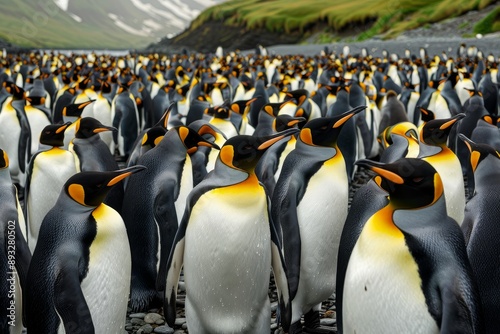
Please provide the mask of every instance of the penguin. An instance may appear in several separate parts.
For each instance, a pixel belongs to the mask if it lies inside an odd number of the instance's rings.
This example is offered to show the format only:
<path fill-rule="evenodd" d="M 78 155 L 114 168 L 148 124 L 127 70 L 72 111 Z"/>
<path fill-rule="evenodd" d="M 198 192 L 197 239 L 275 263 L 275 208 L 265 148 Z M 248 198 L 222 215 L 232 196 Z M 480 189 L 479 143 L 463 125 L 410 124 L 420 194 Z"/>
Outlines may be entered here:
<path fill-rule="evenodd" d="M 254 133 L 255 129 L 249 124 L 248 113 L 249 113 L 251 104 L 257 100 L 257 98 L 253 98 L 248 100 L 241 100 L 235 101 L 230 104 L 230 108 L 232 112 L 231 115 L 231 119 L 233 123 L 237 129 L 239 134 L 250 135 Z"/>
<path fill-rule="evenodd" d="M 474 91 L 469 91 L 470 97 L 463 105 L 463 111 L 466 116 L 459 123 L 457 129 L 457 135 L 462 134 L 467 137 L 471 137 L 473 131 L 476 127 L 479 120 L 489 114 L 485 107 L 483 98 L 478 91 L 472 90 Z M 468 179 L 473 180 L 473 176 L 468 162 L 469 160 L 469 151 L 466 145 L 456 137 L 455 140 L 456 148 L 455 152 L 461 163 L 463 173 Z"/>
<path fill-rule="evenodd" d="M 74 156 L 77 172 L 86 171 L 111 171 L 118 170 L 119 166 L 114 157 L 109 151 L 108 147 L 100 137 L 99 133 L 110 131 L 117 131 L 112 127 L 104 125 L 93 117 L 83 117 L 77 121 L 75 136 L 71 141 L 68 149 Z M 124 193 L 123 184 L 118 184 L 110 190 L 104 202 L 106 204 L 121 214 L 121 209 Z"/>
<path fill-rule="evenodd" d="M 256 167 L 255 172 L 258 178 L 264 185 L 270 196 L 272 197 L 273 191 L 282 169 L 284 161 L 290 152 L 295 148 L 296 142 L 296 136 L 289 136 L 280 141 L 267 150 L 259 161 Z M 301 117 L 292 117 L 288 115 L 278 115 L 273 123 L 273 125 L 275 132 L 280 132 L 290 128 L 298 128 L 298 124 L 305 121 L 305 118 Z"/>
<path fill-rule="evenodd" d="M 351 180 L 356 170 L 354 163 L 358 155 L 359 148 L 358 133 L 355 122 L 355 117 L 342 127 L 342 129 L 338 143 L 344 157 L 349 178 Z M 338 87 L 336 101 L 328 108 L 326 116 L 331 117 L 340 115 L 351 109 L 349 98 L 349 86 L 344 84 L 343 84 Z"/>
<path fill-rule="evenodd" d="M 366 108 L 362 106 L 335 117 L 320 118 L 309 121 L 301 130 L 294 150 L 288 154 L 273 192 L 272 201 L 272 217 L 278 231 L 282 231 L 284 255 L 289 274 L 290 296 L 292 303 L 292 318 L 290 333 L 302 333 L 301 316 L 305 315 L 305 327 L 320 331 L 319 320 L 319 312 L 322 302 L 332 295 L 335 290 L 336 260 L 339 240 L 347 214 L 349 181 L 343 154 L 336 143 L 343 125 L 357 113 Z M 322 254 L 320 258 L 316 254 Z"/>
<path fill-rule="evenodd" d="M 39 96 L 36 91 L 32 91 L 29 97 L 25 97 L 27 102 L 25 107 L 25 111 L 27 119 L 29 123 L 31 135 L 31 145 L 30 152 L 34 153 L 39 150 L 39 140 L 40 134 L 45 127 L 51 123 L 50 112 L 42 107 L 35 107 L 42 104 L 43 97 Z"/>
<path fill-rule="evenodd" d="M 140 123 L 139 114 L 135 100 L 133 96 L 128 89 L 128 87 L 122 85 L 118 91 L 112 102 L 111 111 L 113 120 L 111 125 L 119 130 L 113 133 L 113 140 L 120 156 L 124 160 L 126 160 L 130 154 L 134 143 L 140 131 Z"/>
<path fill-rule="evenodd" d="M 278 290 L 282 328 L 288 333 L 290 317 L 290 304 L 286 269 L 281 252 L 281 244 L 270 218 L 268 199 L 264 188 L 259 182 L 254 172 L 256 164 L 266 149 L 279 140 L 297 131 L 296 129 L 289 129 L 284 132 L 264 137 L 241 135 L 228 139 L 221 149 L 215 168 L 189 195 L 185 212 L 175 238 L 168 262 L 164 309 L 167 322 L 170 326 L 174 325 L 176 314 L 175 308 L 177 287 L 181 268 L 183 267 L 186 290 L 186 318 L 188 330 L 194 333 L 234 333 L 238 332 L 253 333 L 264 333 L 270 330 L 270 306 L 268 297 L 269 277 L 269 268 L 272 267 Z"/>
<path fill-rule="evenodd" d="M 103 124 L 107 126 L 111 126 L 113 121 L 111 111 L 111 100 L 105 95 L 111 93 L 111 88 L 110 84 L 106 81 L 101 81 L 101 86 L 92 109 L 93 112 L 91 116 L 99 121 Z M 115 154 L 114 149 L 113 137 L 112 133 L 106 132 L 100 132 L 99 135 L 109 148 L 111 154 Z"/>
<path fill-rule="evenodd" d="M 409 122 L 402 122 L 389 127 L 385 131 L 380 134 L 378 138 L 382 148 L 381 154 L 383 155 L 385 150 L 393 144 L 393 135 L 398 135 L 405 138 L 408 142 L 403 149 L 407 152 L 399 155 L 402 157 L 415 158 L 419 155 L 419 140 L 418 129 L 413 123 Z"/>
<path fill-rule="evenodd" d="M 86 102 L 75 104 L 70 104 L 64 107 L 62 111 L 62 114 L 64 122 L 71 122 L 70 126 L 64 131 L 64 148 L 67 150 L 71 141 L 75 136 L 77 121 L 81 118 L 83 113 L 85 109 L 92 108 L 93 101 L 86 101 Z"/>
<path fill-rule="evenodd" d="M 465 188 L 461 166 L 457 156 L 447 147 L 447 142 L 450 131 L 457 121 L 465 117 L 465 114 L 459 114 L 454 117 L 446 119 L 437 119 L 426 122 L 421 131 L 420 140 L 421 141 L 418 158 L 422 159 L 432 165 L 439 174 L 443 183 L 446 206 L 448 216 L 455 220 L 460 226 L 464 218 L 465 202 Z"/>
<path fill-rule="evenodd" d="M 224 135 L 228 139 L 235 136 L 239 134 L 237 129 L 235 125 L 231 121 L 231 116 L 232 112 L 227 106 L 224 105 L 215 107 L 214 114 L 210 120 L 209 123 L 213 125 L 219 129 Z"/>
<path fill-rule="evenodd" d="M 83 332 L 87 333 L 124 332 L 130 280 L 130 253 L 127 236 L 122 217 L 114 210 L 102 203 L 109 190 L 120 181 L 134 173 L 144 170 L 144 166 L 135 166 L 125 169 L 107 172 L 82 172 L 71 176 L 65 184 L 55 205 L 47 214 L 42 223 L 38 241 L 31 260 L 27 276 L 26 312 L 27 330 L 31 333 L 55 333 L 63 331 L 67 333 Z"/>
<path fill-rule="evenodd" d="M 8 156 L 5 151 L 0 149 L 0 213 L 2 216 L 1 226 L 0 253 L 0 292 L 2 296 L 0 303 L 1 308 L 0 313 L 0 329 L 1 333 L 21 334 L 23 329 L 22 315 L 23 313 L 23 297 L 26 292 L 26 277 L 31 257 L 26 238 L 26 231 L 24 218 L 19 201 L 16 187 L 13 185 L 8 166 L 9 162 Z"/>
<path fill-rule="evenodd" d="M 420 159 L 405 158 L 386 164 L 365 160 L 357 161 L 359 165 L 369 169 L 381 177 L 382 186 L 389 194 L 389 203 L 370 217 L 360 232 L 349 259 L 345 274 L 341 314 L 337 313 L 337 317 L 342 317 L 342 328 L 338 329 L 344 333 L 365 332 L 383 333 L 395 331 L 405 333 L 482 333 L 482 319 L 479 296 L 465 248 L 465 240 L 459 226 L 447 215 L 442 183 L 439 175 L 430 164 Z"/>
<path fill-rule="evenodd" d="M 382 108 L 382 117 L 380 121 L 379 127 L 379 131 L 382 132 L 388 127 L 402 122 L 408 122 L 409 120 L 404 106 L 402 102 L 398 100 L 396 92 L 389 90 L 386 96 L 387 100 L 386 104 Z"/>
<path fill-rule="evenodd" d="M 214 169 L 217 159 L 219 151 L 210 147 L 205 146 L 201 146 L 195 153 L 190 156 L 193 161 L 193 171 L 195 174 L 199 173 L 203 174 L 203 177 Z M 189 127 L 194 130 L 199 134 L 206 139 L 215 143 L 218 147 L 222 147 L 227 139 L 227 137 L 217 128 L 215 126 L 204 120 L 199 120 L 190 124 Z M 203 164 L 199 166 L 195 164 L 194 160 L 197 155 L 203 156 Z M 196 185 L 202 178 L 195 182 Z"/>
<path fill-rule="evenodd" d="M 158 144 L 139 158 L 138 164 L 148 167 L 146 172 L 133 176 L 128 180 L 123 203 L 122 212 L 129 237 L 132 256 L 132 273 L 130 306 L 135 311 L 148 310 L 154 307 L 159 307 L 163 304 L 162 293 L 165 282 L 165 268 L 172 243 L 186 204 L 186 199 L 193 186 L 193 174 L 190 154 L 194 153 L 200 145 L 218 148 L 218 146 L 206 140 L 193 130 L 183 125 L 169 130 Z"/>
<path fill-rule="evenodd" d="M 263 106 L 259 113 L 258 118 L 258 124 L 255 128 L 253 135 L 256 136 L 263 136 L 270 135 L 274 133 L 273 127 L 273 123 L 276 118 L 280 113 L 281 109 L 283 109 L 286 105 L 290 103 L 291 100 L 279 103 L 269 103 Z"/>
<path fill-rule="evenodd" d="M 31 132 L 25 109 L 26 102 L 23 89 L 12 83 L 7 82 L 6 87 L 13 97 L 5 101 L 0 112 L 0 128 L 4 129 L 0 133 L 0 147 L 7 152 L 7 156 L 11 157 L 9 164 L 9 169 L 11 173 L 12 181 L 22 187 L 25 185 L 25 176 L 26 170 L 31 154 Z"/>
<path fill-rule="evenodd" d="M 500 213 L 497 203 L 500 199 L 497 185 L 500 180 L 500 153 L 488 144 L 476 143 L 461 134 L 459 139 L 464 140 L 471 152 L 470 162 L 474 173 L 475 183 L 474 194 L 466 204 L 464 221 L 462 227 L 467 244 L 467 253 L 478 284 L 484 318 L 485 333 L 496 333 L 500 326 L 500 322 L 497 315 L 500 310 L 498 303 L 500 288 L 500 276 L 498 272 L 499 262 L 498 257 L 492 255 L 499 246 L 500 232 L 496 225 L 497 218 Z"/>
<path fill-rule="evenodd" d="M 24 212 L 28 228 L 28 242 L 30 250 L 33 251 L 37 241 L 40 227 L 44 217 L 47 213 L 54 205 L 66 181 L 77 172 L 73 154 L 63 148 L 64 144 L 64 132 L 71 123 L 69 122 L 63 124 L 47 125 L 40 134 L 40 143 L 47 146 L 48 149 L 39 151 L 33 155 L 28 166 L 26 182 L 24 193 L 25 205 Z"/>

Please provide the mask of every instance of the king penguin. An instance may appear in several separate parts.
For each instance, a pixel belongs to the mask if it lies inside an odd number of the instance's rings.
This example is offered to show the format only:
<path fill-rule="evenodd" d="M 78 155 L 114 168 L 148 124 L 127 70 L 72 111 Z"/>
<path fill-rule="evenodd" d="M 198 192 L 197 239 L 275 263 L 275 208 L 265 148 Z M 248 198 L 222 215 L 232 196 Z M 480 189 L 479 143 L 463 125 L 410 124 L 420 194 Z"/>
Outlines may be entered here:
<path fill-rule="evenodd" d="M 9 168 L 13 182 L 23 187 L 25 183 L 25 176 L 26 170 L 31 154 L 31 131 L 24 107 L 26 102 L 24 98 L 24 90 L 12 83 L 6 82 L 6 89 L 12 94 L 12 98 L 5 101 L 0 112 L 0 128 L 3 129 L 0 133 L 0 147 L 5 150 L 10 158 Z"/>
<path fill-rule="evenodd" d="M 43 219 L 47 213 L 54 205 L 66 181 L 77 172 L 74 158 L 72 153 L 62 148 L 64 144 L 64 132 L 71 123 L 70 122 L 63 124 L 49 125 L 44 128 L 40 136 L 40 143 L 49 147 L 49 149 L 37 152 L 32 158 L 28 167 L 25 190 L 25 216 L 27 221 L 28 231 L 28 242 L 31 252 L 35 247 L 40 227 Z"/>
<path fill-rule="evenodd" d="M 31 256 L 26 239 L 25 223 L 21 207 L 18 200 L 16 187 L 13 185 L 8 167 L 9 160 L 6 152 L 0 149 L 0 212 L 2 219 L 0 223 L 2 234 L 0 249 L 0 292 L 3 297 L 0 300 L 0 330 L 2 333 L 21 334 L 23 329 L 22 319 L 23 309 L 23 305 L 22 301 L 26 286 L 26 277 Z"/>
<path fill-rule="evenodd" d="M 268 297 L 269 277 L 269 268 L 273 268 L 279 297 L 282 326 L 288 333 L 290 303 L 286 270 L 278 237 L 270 218 L 268 198 L 264 188 L 259 182 L 254 172 L 256 164 L 266 149 L 279 140 L 297 131 L 297 129 L 289 129 L 284 132 L 264 137 L 257 137 L 241 135 L 229 139 L 221 149 L 215 168 L 189 195 L 185 212 L 175 238 L 167 267 L 168 272 L 164 308 L 168 325 L 173 326 L 176 315 L 175 309 L 177 286 L 181 269 L 183 266 L 186 289 L 186 316 L 188 331 L 195 333 L 265 333 L 269 331 L 270 321 L 270 306 Z"/>
<path fill-rule="evenodd" d="M 118 170 L 119 166 L 114 157 L 109 151 L 108 147 L 98 134 L 109 131 L 117 131 L 112 127 L 103 125 L 100 121 L 92 117 L 83 117 L 77 121 L 75 136 L 70 143 L 68 149 L 74 155 L 77 172 L 84 171 L 111 171 Z M 121 213 L 121 208 L 124 194 L 122 182 L 110 190 L 104 202 L 119 213 Z"/>
<path fill-rule="evenodd" d="M 146 172 L 132 176 L 128 181 L 124 198 L 122 212 L 129 237 L 132 256 L 131 306 L 134 311 L 145 310 L 161 306 L 163 302 L 163 292 L 165 281 L 165 269 L 172 243 L 186 204 L 186 199 L 193 186 L 193 174 L 190 154 L 194 153 L 200 145 L 218 148 L 218 146 L 206 140 L 193 130 L 184 126 L 179 126 L 168 131 L 158 144 L 139 158 L 138 164 L 148 167 Z"/>
<path fill-rule="evenodd" d="M 448 215 L 461 225 L 464 217 L 465 203 L 465 189 L 461 165 L 456 155 L 448 148 L 447 143 L 449 133 L 455 123 L 466 116 L 463 114 L 459 114 L 451 118 L 431 120 L 425 123 L 422 129 L 420 137 L 421 143 L 418 158 L 425 160 L 433 166 L 439 174 L 443 183 L 447 211 Z"/>
<path fill-rule="evenodd" d="M 484 315 L 485 333 L 492 334 L 497 332 L 500 327 L 500 321 L 498 317 L 500 306 L 498 302 L 500 298 L 500 276 L 498 270 L 500 263 L 498 256 L 494 255 L 500 246 L 500 230 L 497 225 L 497 218 L 500 213 L 498 203 L 500 199 L 500 193 L 497 188 L 500 177 L 500 153 L 489 145 L 480 143 L 476 143 L 461 134 L 460 139 L 464 140 L 471 153 L 470 161 L 473 170 L 475 181 L 475 187 L 473 197 L 466 203 L 464 220 L 462 227 L 467 244 L 467 253 L 474 273 L 477 280 Z"/>
<path fill-rule="evenodd" d="M 258 163 L 255 171 L 258 178 L 263 183 L 271 197 L 274 191 L 274 188 L 283 167 L 284 162 L 289 153 L 296 147 L 296 136 L 291 135 L 270 147 L 271 148 L 266 151 Z M 273 123 L 273 127 L 276 132 L 280 132 L 290 128 L 298 128 L 298 124 L 307 121 L 302 117 L 292 117 L 288 115 L 278 115 Z"/>
<path fill-rule="evenodd" d="M 382 179 L 382 186 L 389 194 L 389 203 L 371 216 L 362 229 L 350 256 L 345 275 L 342 311 L 337 316 L 342 318 L 342 333 L 482 333 L 482 317 L 478 292 L 467 256 L 464 238 L 459 226 L 447 215 L 442 183 L 439 175 L 430 164 L 420 159 L 404 158 L 388 164 L 365 160 L 357 161 L 358 164 L 378 174 Z"/>
<path fill-rule="evenodd" d="M 320 331 L 319 314 L 321 303 L 332 295 L 335 289 L 336 262 L 340 237 L 347 213 L 349 181 L 342 153 L 336 143 L 343 125 L 357 113 L 367 107 L 362 106 L 348 111 L 338 116 L 314 119 L 308 122 L 301 130 L 294 150 L 288 154 L 275 187 L 272 199 L 272 217 L 278 231 L 282 231 L 284 255 L 289 272 L 290 296 L 292 303 L 292 322 L 290 333 L 302 333 L 301 316 L 305 314 L 305 328 Z"/>
<path fill-rule="evenodd" d="M 75 174 L 65 184 L 55 205 L 44 218 L 27 275 L 26 317 L 28 333 L 55 333 L 64 331 L 68 333 L 120 333 L 124 331 L 130 281 L 131 256 L 124 224 L 120 215 L 102 202 L 110 189 L 120 181 L 134 173 L 144 170 L 144 166 L 135 166 L 130 168 L 109 172 L 83 172 Z"/>

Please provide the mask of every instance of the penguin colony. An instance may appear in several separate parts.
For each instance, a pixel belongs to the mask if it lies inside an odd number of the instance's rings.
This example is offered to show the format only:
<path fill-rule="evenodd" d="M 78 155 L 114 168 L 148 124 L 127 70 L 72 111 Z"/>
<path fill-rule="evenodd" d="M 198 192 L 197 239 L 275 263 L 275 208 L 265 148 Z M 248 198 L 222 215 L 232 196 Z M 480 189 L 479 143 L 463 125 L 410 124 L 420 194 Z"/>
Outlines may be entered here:
<path fill-rule="evenodd" d="M 500 154 L 498 58 L 461 45 L 456 55 L 394 54 L 373 57 L 364 48 L 360 54 L 323 52 L 315 57 L 236 53 L 159 55 L 66 55 L 50 53 L 8 54 L 0 61 L 0 191 L 2 220 L 0 328 L 2 333 L 82 333 L 124 333 L 127 306 L 135 312 L 161 308 L 168 325 L 174 328 L 180 277 L 186 290 L 185 314 L 189 333 L 269 333 L 272 311 L 268 294 L 271 271 L 280 303 L 272 319 L 287 333 L 335 333 L 334 328 L 322 325 L 322 302 L 336 294 L 337 333 L 496 333 L 500 332 L 499 211 Z M 348 200 L 355 173 L 362 168 L 374 176 Z"/>

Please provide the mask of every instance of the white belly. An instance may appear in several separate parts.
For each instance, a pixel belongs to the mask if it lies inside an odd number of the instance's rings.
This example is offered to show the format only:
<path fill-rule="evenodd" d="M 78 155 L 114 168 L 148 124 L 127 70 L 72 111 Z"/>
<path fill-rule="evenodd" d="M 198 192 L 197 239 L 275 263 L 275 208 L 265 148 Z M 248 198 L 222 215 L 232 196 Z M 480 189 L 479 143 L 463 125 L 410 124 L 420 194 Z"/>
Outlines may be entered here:
<path fill-rule="evenodd" d="M 441 177 L 443 184 L 447 213 L 452 218 L 460 225 L 462 224 L 464 218 L 465 206 L 466 202 L 465 197 L 465 191 L 462 172 L 460 163 L 456 155 L 450 151 L 448 154 L 440 154 L 434 157 L 430 157 L 425 159 L 427 161 L 433 166 Z"/>
<path fill-rule="evenodd" d="M 18 157 L 18 149 L 20 134 L 21 133 L 20 124 L 13 108 L 6 105 L 0 113 L 0 126 L 3 130 L 0 133 L 0 148 L 6 152 L 9 158 L 9 169 L 13 182 L 19 182 L 21 177 L 19 168 Z"/>
<path fill-rule="evenodd" d="M 183 170 L 181 176 L 180 184 L 179 195 L 175 203 L 176 212 L 177 216 L 178 224 L 180 222 L 184 213 L 186 202 L 187 197 L 193 188 L 193 169 L 190 156 L 186 155 L 186 159 Z"/>
<path fill-rule="evenodd" d="M 73 154 L 67 151 L 60 149 L 55 149 L 40 153 L 35 160 L 31 176 L 29 193 L 26 200 L 27 204 L 28 234 L 28 244 L 31 251 L 35 248 L 36 242 L 41 224 L 46 214 L 55 204 L 65 183 L 72 175 L 76 173 L 76 169 Z"/>
<path fill-rule="evenodd" d="M 300 279 L 297 294 L 293 302 L 292 308 L 294 315 L 292 322 L 297 320 L 301 313 L 306 312 L 332 295 L 335 290 L 337 258 L 340 238 L 347 214 L 348 202 L 348 184 L 344 161 L 340 160 L 335 164 L 328 164 L 323 166 L 324 170 L 314 175 L 309 182 L 307 190 L 297 209 L 301 241 L 301 260 Z"/>
<path fill-rule="evenodd" d="M 45 114 L 41 111 L 31 106 L 25 106 L 26 113 L 30 127 L 31 133 L 31 155 L 38 151 L 40 135 L 42 131 L 47 125 L 51 124 L 49 120 Z"/>
<path fill-rule="evenodd" d="M 122 218 L 115 210 L 102 203 L 93 213 L 97 221 L 97 235 L 90 248 L 90 257 L 88 274 L 81 284 L 82 291 L 84 295 L 91 314 L 96 333 L 125 333 L 125 320 L 130 286 L 131 264 L 131 257 L 127 234 Z"/>
<path fill-rule="evenodd" d="M 186 244 L 184 258 L 184 273 L 186 288 L 186 316 L 189 331 L 202 328 L 208 333 L 222 332 L 227 333 L 241 332 L 250 333 L 261 333 L 269 330 L 270 320 L 270 311 L 268 297 L 269 278 L 271 265 L 271 244 L 266 201 L 262 188 L 257 195 L 245 192 L 222 195 L 216 190 L 204 195 L 193 208 L 190 221 L 186 232 Z"/>
<path fill-rule="evenodd" d="M 436 323 L 429 313 L 422 290 L 417 265 L 411 256 L 402 236 L 395 238 L 384 234 L 368 233 L 366 233 L 366 225 L 353 250 L 347 268 L 343 296 L 343 321 L 345 334 L 384 333 L 403 333 L 407 334 L 416 333 L 427 334 L 440 333 Z"/>

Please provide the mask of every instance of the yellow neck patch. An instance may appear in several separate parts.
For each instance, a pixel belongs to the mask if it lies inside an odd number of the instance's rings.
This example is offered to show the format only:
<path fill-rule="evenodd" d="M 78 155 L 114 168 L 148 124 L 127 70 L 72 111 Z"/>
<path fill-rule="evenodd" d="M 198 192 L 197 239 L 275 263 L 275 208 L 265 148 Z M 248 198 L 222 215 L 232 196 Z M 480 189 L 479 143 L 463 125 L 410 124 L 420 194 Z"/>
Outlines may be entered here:
<path fill-rule="evenodd" d="M 222 162 L 228 166 L 233 168 L 237 168 L 233 165 L 234 149 L 233 146 L 229 145 L 226 145 L 225 147 L 224 145 L 220 151 L 219 156 Z"/>

